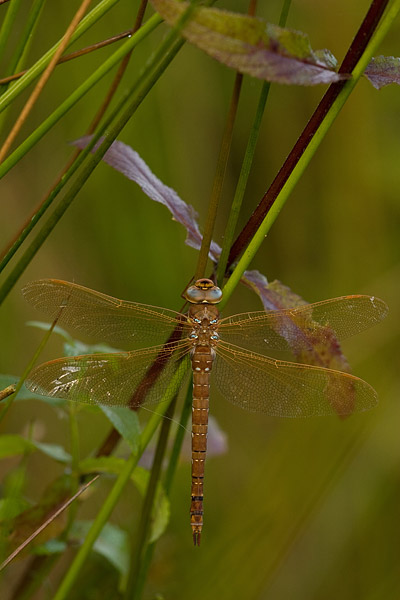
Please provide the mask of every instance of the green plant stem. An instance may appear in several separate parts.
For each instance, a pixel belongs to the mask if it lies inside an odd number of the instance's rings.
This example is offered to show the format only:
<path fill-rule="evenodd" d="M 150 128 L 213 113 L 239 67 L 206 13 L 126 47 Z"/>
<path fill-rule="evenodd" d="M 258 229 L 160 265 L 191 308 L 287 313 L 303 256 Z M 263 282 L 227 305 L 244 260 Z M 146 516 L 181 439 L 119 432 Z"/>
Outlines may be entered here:
<path fill-rule="evenodd" d="M 9 76 L 22 69 L 26 57 L 32 41 L 34 31 L 38 23 L 42 9 L 46 0 L 34 0 L 28 15 L 28 18 L 23 31 L 18 41 L 18 44 L 15 50 L 12 58 L 4 74 L 5 77 Z M 3 84 L 0 89 L 3 94 L 8 87 L 8 84 Z"/>
<path fill-rule="evenodd" d="M 262 119 L 271 86 L 270 82 L 263 82 L 261 90 L 254 120 L 250 133 L 239 177 L 233 200 L 227 225 L 224 233 L 222 249 L 217 268 L 217 283 L 220 288 L 222 286 L 227 266 L 229 254 L 242 204 L 254 156 Z M 289 9 L 291 4 L 291 0 L 285 0 L 282 9 L 279 24 L 282 28 L 286 25 Z"/>
<path fill-rule="evenodd" d="M 192 388 L 192 378 L 189 383 L 179 422 L 179 425 L 177 429 L 173 446 L 171 452 L 168 465 L 165 476 L 164 483 L 165 493 L 169 496 L 173 479 L 175 474 L 185 434 L 187 431 L 187 424 L 191 414 L 193 393 Z"/>
<path fill-rule="evenodd" d="M 83 166 L 80 174 L 64 197 L 3 284 L 0 290 L 0 304 L 1 304 L 34 256 L 79 192 L 91 174 L 106 152 L 155 83 L 173 59 L 183 44 L 182 40 L 175 40 L 175 35 L 170 34 L 165 39 L 160 48 L 151 61 L 151 65 L 147 65 L 135 84 L 125 92 L 123 97 L 107 120 L 103 124 L 90 143 L 76 160 L 81 163 L 87 158 L 87 163 Z M 53 199 L 75 170 L 73 164 L 60 183 L 51 195 Z M 99 147 L 93 155 L 88 157 L 89 152 L 101 135 L 107 129 L 107 134 Z M 126 108 L 114 126 L 109 126 L 111 122 L 124 106 Z M 157 64 L 160 53 L 164 54 L 162 60 Z"/>
<path fill-rule="evenodd" d="M 187 424 L 191 413 L 192 401 L 192 385 L 189 385 L 182 411 L 178 429 L 177 430 L 164 481 L 164 487 L 167 497 L 169 497 L 172 483 L 175 474 L 182 445 L 186 431 Z M 135 589 L 135 595 L 131 600 L 139 600 L 142 596 L 147 575 L 155 549 L 156 541 L 148 544 L 142 557 L 140 570 L 138 574 Z"/>
<path fill-rule="evenodd" d="M 290 174 L 272 206 L 241 257 L 224 288 L 224 295 L 220 305 L 223 308 L 266 236 L 283 206 L 301 177 L 317 149 L 327 133 L 356 84 L 362 75 L 366 67 L 385 36 L 400 10 L 400 0 L 395 0 L 384 15 L 373 36 L 352 72 L 352 78 L 346 81 L 327 113 Z"/>
<path fill-rule="evenodd" d="M 218 264 L 217 273 L 217 283 L 219 287 L 222 287 L 228 260 L 229 253 L 232 243 L 245 192 L 258 138 L 262 118 L 270 89 L 270 82 L 264 82 L 262 86 L 255 117 L 249 137 L 235 193 L 230 212 L 228 222 L 224 234 L 222 250 Z"/>
<path fill-rule="evenodd" d="M 140 445 L 138 454 L 132 454 L 116 481 L 110 493 L 101 508 L 88 533 L 83 544 L 76 556 L 60 586 L 52 600 L 63 600 L 68 597 L 84 563 L 90 552 L 93 545 L 112 512 L 122 492 L 129 480 L 134 469 L 137 465 L 139 459 L 155 432 L 163 416 L 160 412 L 165 408 L 162 401 L 157 407 L 155 413 L 151 416 L 144 429 L 140 439 Z M 188 366 L 188 360 L 186 357 L 182 362 L 180 366 L 174 375 L 166 391 L 166 398 L 176 394 L 186 371 Z"/>
<path fill-rule="evenodd" d="M 222 138 L 220 150 L 218 157 L 208 209 L 206 224 L 205 226 L 194 278 L 196 280 L 204 276 L 208 258 L 218 207 L 222 192 L 223 184 L 230 152 L 234 125 L 237 113 L 239 99 L 243 78 L 242 74 L 237 73 L 235 79 L 230 106 L 226 123 Z"/>
<path fill-rule="evenodd" d="M 2 178 L 35 144 L 39 142 L 48 131 L 97 83 L 127 54 L 159 25 L 162 19 L 156 14 L 134 34 L 117 50 L 106 60 L 48 117 L 43 122 L 31 135 L 26 138 L 24 142 L 20 144 L 12 154 L 0 164 L 0 178 Z"/>
<path fill-rule="evenodd" d="M 42 73 L 51 60 L 58 47 L 62 40 L 60 40 L 49 50 L 16 82 L 0 97 L 0 112 L 4 110 L 17 96 L 25 90 L 27 86 Z M 69 46 L 75 41 L 110 10 L 119 0 L 101 0 L 82 20 L 72 36 L 68 45 Z"/>
<path fill-rule="evenodd" d="M 137 600 L 138 585 L 138 577 L 141 570 L 142 560 L 144 554 L 148 546 L 151 524 L 151 518 L 153 513 L 158 483 L 159 482 L 171 424 L 176 404 L 176 395 L 168 407 L 162 422 L 154 458 L 140 517 L 138 530 L 134 544 L 134 550 L 132 554 L 131 566 L 127 584 L 124 595 L 125 600 Z"/>
<path fill-rule="evenodd" d="M 2 422 L 21 388 L 26 378 L 32 369 L 36 361 L 40 355 L 43 349 L 47 343 L 50 336 L 58 320 L 58 315 L 45 334 L 33 356 L 24 370 L 21 377 L 16 385 L 14 393 L 2 404 L 2 410 L 0 414 L 0 423 Z"/>
<path fill-rule="evenodd" d="M 345 79 L 330 85 L 292 149 L 275 178 L 231 248 L 227 264 L 232 265 L 242 253 L 244 249 L 252 238 L 281 191 L 299 160 L 329 111 L 346 82 Z M 390 0 L 372 0 L 371 4 L 364 19 L 347 52 L 339 71 L 349 77 L 365 51 L 373 35 L 377 28 Z"/>
<path fill-rule="evenodd" d="M 55 565 L 60 559 L 60 555 L 56 554 L 48 556 L 35 556 L 32 561 L 29 568 L 18 581 L 16 589 L 13 590 L 10 600 L 31 600 L 47 578 Z"/>
<path fill-rule="evenodd" d="M 11 2 L 7 10 L 0 32 L 0 59 L 1 61 L 4 51 L 5 47 L 11 31 L 13 27 L 15 19 L 21 3 L 21 0 L 15 0 Z"/>
<path fill-rule="evenodd" d="M 21 275 L 24 270 L 76 196 L 108 149 L 124 127 L 155 83 L 173 59 L 184 43 L 183 39 L 178 39 L 178 32 L 185 22 L 187 14 L 191 12 L 191 4 L 189 8 L 179 21 L 176 28 L 172 29 L 145 66 L 134 85 L 128 89 L 107 120 L 94 135 L 90 143 L 76 160 L 81 162 L 87 158 L 87 163 L 83 166 L 80 174 L 72 185 L 69 191 L 65 196 L 8 277 L 0 289 L 0 305 Z M 67 180 L 71 175 L 74 166 L 73 164 L 60 183 L 51 195 L 52 199 L 65 184 Z M 86 156 L 105 130 L 107 130 L 107 134 L 97 150 L 91 157 Z M 114 126 L 109 125 L 120 112 L 122 112 Z"/>
<path fill-rule="evenodd" d="M 23 32 L 21 35 L 18 46 L 4 75 L 11 75 L 21 70 L 25 62 L 33 37 L 34 31 L 38 23 L 45 0 L 34 0 L 33 4 L 30 10 L 26 24 Z M 4 124 L 7 123 L 8 110 L 6 108 L 0 115 L 0 131 L 2 131 Z M 0 85 L 0 96 L 4 94 L 10 86 L 10 82 L 8 82 Z"/>

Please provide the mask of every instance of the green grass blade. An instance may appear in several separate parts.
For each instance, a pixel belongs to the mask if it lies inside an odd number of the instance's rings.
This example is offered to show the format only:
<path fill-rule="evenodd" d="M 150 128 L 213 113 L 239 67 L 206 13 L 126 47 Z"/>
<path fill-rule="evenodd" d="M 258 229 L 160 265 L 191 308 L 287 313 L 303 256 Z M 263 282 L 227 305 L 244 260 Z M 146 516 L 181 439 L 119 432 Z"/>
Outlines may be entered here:
<path fill-rule="evenodd" d="M 351 79 L 347 80 L 345 84 L 330 108 L 314 136 L 297 163 L 268 213 L 238 262 L 231 276 L 224 287 L 224 295 L 220 305 L 222 309 L 261 245 L 289 196 L 301 177 L 319 146 L 366 68 L 397 16 L 400 10 L 400 0 L 395 0 L 385 13 L 375 33 L 353 71 Z"/>
<path fill-rule="evenodd" d="M 102 506 L 84 542 L 76 556 L 59 588 L 53 598 L 53 600 L 63 600 L 68 597 L 79 574 L 90 552 L 93 545 L 112 512 L 121 494 L 130 478 L 132 473 L 136 466 L 141 455 L 145 449 L 156 430 L 163 416 L 162 411 L 166 409 L 162 402 L 156 408 L 146 425 L 141 437 L 139 453 L 130 457 L 106 500 Z M 166 391 L 166 397 L 176 394 L 189 365 L 186 357 L 172 379 Z"/>
<path fill-rule="evenodd" d="M 0 178 L 2 178 L 35 144 L 39 142 L 48 131 L 96 84 L 127 54 L 150 33 L 154 30 L 161 21 L 159 15 L 155 15 L 134 34 L 117 50 L 107 59 L 48 117 L 43 122 L 31 135 L 26 138 L 7 159 L 2 162 L 0 166 Z"/>
<path fill-rule="evenodd" d="M 51 60 L 58 47 L 60 40 L 43 55 L 19 80 L 12 84 L 5 94 L 0 98 L 0 112 L 4 110 L 17 96 L 25 90 L 27 86 L 42 73 Z M 75 41 L 110 10 L 119 0 L 102 0 L 92 11 L 85 16 L 71 37 L 69 46 Z"/>
<path fill-rule="evenodd" d="M 7 12 L 0 31 L 0 61 L 3 55 L 6 44 L 10 34 L 13 28 L 14 24 L 21 2 L 21 0 L 14 0 L 8 5 Z"/>

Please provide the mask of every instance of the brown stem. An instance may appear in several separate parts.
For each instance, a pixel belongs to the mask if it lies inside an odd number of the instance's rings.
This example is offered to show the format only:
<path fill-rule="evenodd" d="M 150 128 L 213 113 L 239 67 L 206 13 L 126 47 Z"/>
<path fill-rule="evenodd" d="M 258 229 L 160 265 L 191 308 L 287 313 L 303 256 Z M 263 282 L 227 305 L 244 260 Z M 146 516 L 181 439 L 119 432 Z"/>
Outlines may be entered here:
<path fill-rule="evenodd" d="M 326 115 L 347 80 L 331 84 L 284 163 L 271 185 L 234 243 L 229 254 L 227 273 L 232 264 L 242 253 L 263 221 L 292 172 Z M 365 17 L 345 56 L 339 71 L 341 73 L 351 73 L 365 49 L 372 36 L 389 0 L 373 0 Z"/>
<path fill-rule="evenodd" d="M 64 63 L 102 48 L 112 44 L 125 38 L 132 34 L 132 30 L 128 30 L 99 42 L 83 48 L 79 50 L 66 55 L 62 57 L 58 60 L 57 65 Z M 26 69 L 24 70 L 4 78 L 0 79 L 0 85 L 5 84 L 20 78 L 30 69 Z"/>
<path fill-rule="evenodd" d="M 51 75 L 59 59 L 65 50 L 71 37 L 85 13 L 91 1 L 92 0 L 82 0 L 81 4 L 74 16 L 53 57 L 40 78 L 12 128 L 0 151 L 0 164 L 4 160 L 11 146 L 40 95 L 44 87 Z"/>
<path fill-rule="evenodd" d="M 194 279 L 196 280 L 204 276 L 216 218 L 218 207 L 222 192 L 231 145 L 234 125 L 236 117 L 243 78 L 242 73 L 237 73 L 235 79 L 229 110 L 220 148 L 208 210 L 207 218 L 196 268 Z M 257 4 L 257 0 L 250 0 L 248 11 L 249 15 L 254 16 Z"/>
<path fill-rule="evenodd" d="M 80 148 L 74 152 L 62 171 L 52 185 L 50 189 L 44 197 L 28 217 L 13 237 L 3 249 L 0 254 L 0 259 L 4 258 L 9 251 L 25 230 L 30 224 L 33 218 L 39 211 L 46 202 L 51 193 L 61 180 L 63 176 L 74 162 L 81 151 Z M 128 64 L 131 53 L 130 51 L 124 58 L 112 83 L 105 99 L 94 118 L 87 131 L 86 134 L 91 134 L 98 124 L 110 103 L 116 91 Z M 139 7 L 134 27 L 130 30 L 130 34 L 134 33 L 140 28 L 147 4 L 147 0 L 142 0 Z"/>

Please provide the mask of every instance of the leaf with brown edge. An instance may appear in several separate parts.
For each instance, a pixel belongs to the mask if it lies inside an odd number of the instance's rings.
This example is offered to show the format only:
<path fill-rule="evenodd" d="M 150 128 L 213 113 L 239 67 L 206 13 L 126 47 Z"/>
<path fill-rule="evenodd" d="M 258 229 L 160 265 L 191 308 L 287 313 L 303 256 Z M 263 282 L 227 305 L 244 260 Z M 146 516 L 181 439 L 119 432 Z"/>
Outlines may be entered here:
<path fill-rule="evenodd" d="M 294 314 L 290 317 L 286 317 L 284 321 L 291 321 L 287 323 L 280 323 L 277 333 L 286 339 L 296 359 L 300 363 L 313 365 L 349 373 L 350 369 L 348 362 L 342 351 L 333 329 L 326 325 L 317 324 L 309 315 L 298 315 Z M 242 281 L 259 295 L 263 303 L 265 310 L 279 310 L 307 305 L 306 301 L 278 280 L 268 283 L 265 277 L 257 271 L 247 271 Z M 326 391 L 327 397 L 338 414 L 344 413 L 341 407 L 342 400 L 346 405 L 348 411 L 350 406 L 354 406 L 355 398 L 354 390 L 350 381 L 342 380 L 343 390 L 338 390 L 336 385 L 334 389 Z M 297 338 L 292 329 L 298 329 L 298 335 L 307 336 L 308 347 L 294 348 L 290 341 Z"/>
<path fill-rule="evenodd" d="M 313 51 L 307 35 L 301 32 L 283 28 L 267 22 L 260 18 L 235 13 L 220 9 L 204 7 L 194 7 L 190 15 L 190 20 L 183 25 L 180 32 L 187 40 L 220 62 L 243 73 L 265 80 L 282 84 L 303 85 L 330 84 L 348 76 L 336 73 L 333 68 L 336 64 L 336 60 L 328 50 Z M 171 26 L 176 25 L 189 7 L 189 3 L 172 0 L 152 0 L 152 4 L 164 20 Z"/>
<path fill-rule="evenodd" d="M 381 56 L 372 58 L 364 73 L 366 77 L 376 89 L 380 89 L 385 86 L 393 83 L 400 84 L 400 57 L 390 57 Z"/>

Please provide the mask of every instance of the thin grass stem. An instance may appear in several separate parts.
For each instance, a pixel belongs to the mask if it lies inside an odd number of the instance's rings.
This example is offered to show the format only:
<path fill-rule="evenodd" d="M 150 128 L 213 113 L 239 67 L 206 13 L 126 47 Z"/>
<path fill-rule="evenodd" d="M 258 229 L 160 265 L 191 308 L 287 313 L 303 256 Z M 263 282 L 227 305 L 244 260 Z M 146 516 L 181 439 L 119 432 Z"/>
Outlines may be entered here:
<path fill-rule="evenodd" d="M 12 85 L 0 98 L 0 113 L 20 94 L 42 73 L 49 63 L 54 55 L 61 41 L 61 39 L 51 48 L 27 71 L 25 75 Z M 81 36 L 110 10 L 120 0 L 101 0 L 82 20 L 74 32 L 69 41 L 69 46 Z"/>
<path fill-rule="evenodd" d="M 139 521 L 139 526 L 134 544 L 129 575 L 124 595 L 125 600 L 137 600 L 138 596 L 138 591 L 139 575 L 142 565 L 142 560 L 147 549 L 150 535 L 151 519 L 154 510 L 157 488 L 160 480 L 165 453 L 173 416 L 176 405 L 176 395 L 165 413 L 166 418 L 162 420 L 160 431 L 146 492 Z"/>
<path fill-rule="evenodd" d="M 83 83 L 42 122 L 31 135 L 26 138 L 6 160 L 0 164 L 0 178 L 4 177 L 15 164 L 21 160 L 33 146 L 37 144 L 52 127 L 85 95 L 117 64 L 137 45 L 158 26 L 161 21 L 159 15 L 155 15 L 134 34 L 93 72 Z"/>
<path fill-rule="evenodd" d="M 222 287 L 228 262 L 228 258 L 243 200 L 254 157 L 262 120 L 271 85 L 270 82 L 263 82 L 261 89 L 255 116 L 250 133 L 234 197 L 231 208 L 227 225 L 224 233 L 222 249 L 217 269 L 217 284 Z M 291 0 L 284 0 L 279 23 L 281 27 L 285 27 L 291 3 Z"/>
<path fill-rule="evenodd" d="M 161 401 L 147 423 L 142 433 L 140 440 L 140 451 L 136 454 L 132 454 L 117 479 L 110 493 L 102 506 L 87 535 L 84 542 L 76 556 L 54 597 L 53 600 L 63 600 L 68 597 L 79 574 L 88 556 L 93 545 L 112 512 L 118 500 L 130 478 L 134 469 L 137 465 L 139 459 L 159 425 L 163 415 L 162 410 L 165 409 L 165 403 Z M 188 367 L 188 360 L 184 359 L 171 381 L 166 391 L 165 397 L 169 397 L 174 396 L 177 392 Z"/>
<path fill-rule="evenodd" d="M 395 0 L 386 12 L 352 72 L 352 77 L 345 81 L 331 106 L 326 113 L 315 133 L 290 173 L 264 219 L 245 250 L 224 288 L 224 295 L 220 304 L 221 308 L 225 305 L 242 276 L 244 272 L 248 267 L 276 219 L 280 211 L 311 160 L 314 154 L 348 98 L 383 39 L 400 11 L 400 0 Z"/>

